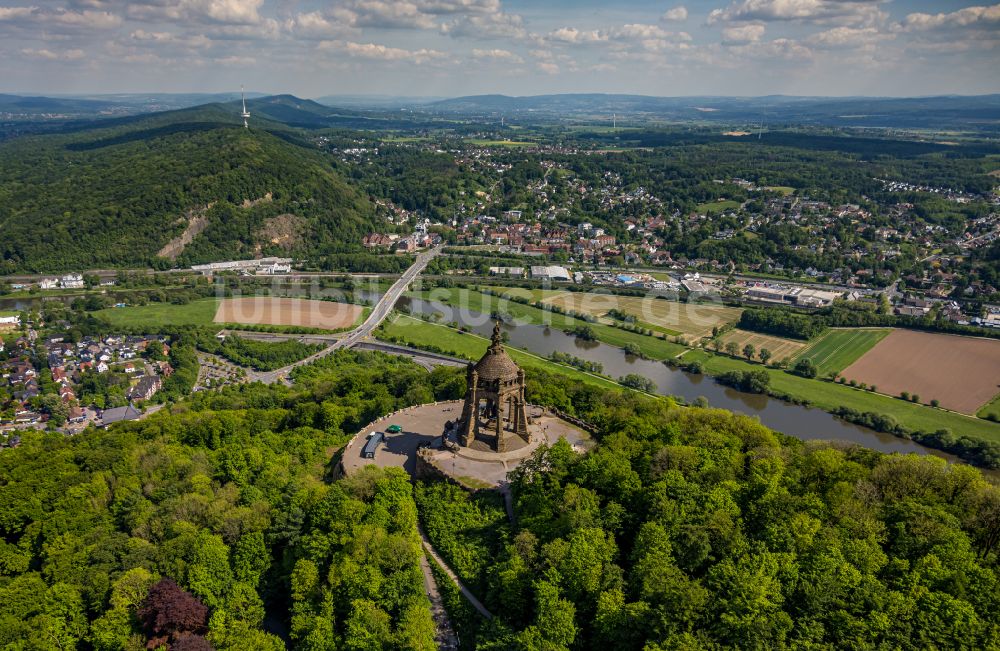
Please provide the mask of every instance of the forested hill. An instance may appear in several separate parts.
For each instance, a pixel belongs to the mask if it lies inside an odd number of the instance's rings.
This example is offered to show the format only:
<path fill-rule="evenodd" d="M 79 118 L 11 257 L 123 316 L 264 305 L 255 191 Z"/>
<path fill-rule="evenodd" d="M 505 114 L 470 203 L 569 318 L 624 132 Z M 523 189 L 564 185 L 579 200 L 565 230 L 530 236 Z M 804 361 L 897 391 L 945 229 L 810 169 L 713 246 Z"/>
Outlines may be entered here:
<path fill-rule="evenodd" d="M 237 114 L 219 104 L 104 122 L 67 133 L 20 138 L 0 145 L 0 273 L 19 271 L 47 272 L 117 266 L 174 266 L 220 258 L 287 253 L 309 255 L 348 241 L 357 242 L 369 226 L 372 210 L 369 202 L 342 179 L 329 160 L 298 133 L 279 123 L 255 118 L 252 130 L 243 129 Z M 166 246 L 193 224 L 193 240 L 185 246 Z"/>

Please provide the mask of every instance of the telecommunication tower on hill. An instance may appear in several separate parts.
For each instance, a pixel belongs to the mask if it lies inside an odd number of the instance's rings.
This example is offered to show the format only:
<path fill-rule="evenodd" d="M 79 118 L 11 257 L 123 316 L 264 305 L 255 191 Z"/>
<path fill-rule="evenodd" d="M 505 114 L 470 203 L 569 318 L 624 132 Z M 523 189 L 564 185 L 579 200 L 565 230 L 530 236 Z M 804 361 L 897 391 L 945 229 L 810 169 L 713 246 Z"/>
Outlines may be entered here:
<path fill-rule="evenodd" d="M 250 114 L 247 110 L 245 100 L 245 95 L 244 88 L 241 84 L 242 109 L 242 115 L 244 122 L 244 127 L 248 129 L 248 121 Z"/>

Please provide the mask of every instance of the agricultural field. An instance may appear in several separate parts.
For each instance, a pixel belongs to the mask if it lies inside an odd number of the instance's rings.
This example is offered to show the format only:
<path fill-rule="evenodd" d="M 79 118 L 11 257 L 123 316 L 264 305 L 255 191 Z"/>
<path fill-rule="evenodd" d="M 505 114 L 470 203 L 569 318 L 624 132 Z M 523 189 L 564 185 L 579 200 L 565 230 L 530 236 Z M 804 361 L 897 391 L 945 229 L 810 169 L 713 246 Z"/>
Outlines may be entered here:
<path fill-rule="evenodd" d="M 935 398 L 942 407 L 966 414 L 974 414 L 997 395 L 1000 378 L 1000 340 L 984 339 L 896 329 L 859 359 L 844 370 L 842 374 L 846 379 L 877 386 L 878 392 L 890 395 L 900 395 L 903 391 L 918 395 L 924 404 Z"/>
<path fill-rule="evenodd" d="M 640 324 L 669 334 L 678 334 L 691 338 L 699 338 L 710 336 L 714 327 L 737 321 L 742 313 L 742 309 L 723 306 L 697 303 L 686 303 L 648 297 L 632 297 L 593 293 L 574 293 L 566 292 L 545 298 L 544 302 L 566 309 L 602 317 L 613 308 L 637 318 Z"/>
<path fill-rule="evenodd" d="M 728 343 L 734 342 L 741 352 L 746 344 L 752 344 L 758 353 L 762 349 L 766 349 L 771 352 L 771 359 L 775 361 L 793 358 L 807 346 L 806 342 L 799 341 L 768 335 L 736 329 L 720 336 L 720 341 L 723 351 Z"/>
<path fill-rule="evenodd" d="M 342 303 L 304 299 L 264 297 L 245 297 L 241 298 L 224 299 L 220 304 L 213 319 L 215 323 L 225 323 L 306 327 L 336 330 L 350 327 L 357 323 L 363 313 L 363 308 L 357 305 Z"/>
<path fill-rule="evenodd" d="M 796 358 L 809 358 L 817 367 L 819 376 L 825 376 L 832 372 L 839 373 L 852 364 L 890 333 L 890 329 L 858 329 L 835 329 L 828 332 L 812 344 Z"/>
<path fill-rule="evenodd" d="M 168 325 L 174 326 L 185 325 L 207 326 L 212 324 L 218 309 L 219 301 L 215 298 L 206 298 L 193 301 L 183 305 L 168 303 L 151 303 L 146 305 L 104 309 L 93 312 L 93 316 L 114 326 L 121 327 L 148 327 L 152 328 Z"/>

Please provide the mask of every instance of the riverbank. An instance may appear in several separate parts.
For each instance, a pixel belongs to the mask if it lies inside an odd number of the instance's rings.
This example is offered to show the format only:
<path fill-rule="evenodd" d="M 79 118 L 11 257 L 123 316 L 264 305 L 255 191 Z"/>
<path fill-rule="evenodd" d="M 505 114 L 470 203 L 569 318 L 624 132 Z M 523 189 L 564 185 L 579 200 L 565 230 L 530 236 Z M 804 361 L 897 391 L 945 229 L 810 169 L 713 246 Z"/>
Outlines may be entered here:
<path fill-rule="evenodd" d="M 985 443 L 989 446 L 1000 446 L 1000 424 L 955 412 L 919 404 L 818 378 L 813 379 L 801 377 L 783 370 L 704 350 L 692 350 L 681 358 L 682 365 L 699 362 L 705 375 L 716 376 L 732 371 L 765 371 L 770 378 L 769 395 L 817 407 L 835 415 L 846 416 L 850 409 L 859 414 L 872 413 L 889 417 L 899 426 L 923 444 L 960 455 L 964 460 L 994 468 L 1000 458 L 994 459 L 992 464 L 981 458 L 981 449 L 970 452 L 968 445 L 960 445 L 960 439 L 964 438 Z"/>
<path fill-rule="evenodd" d="M 383 323 L 378 332 L 378 337 L 384 340 L 411 346 L 473 361 L 480 359 L 489 345 L 489 339 L 473 333 L 460 331 L 449 326 L 427 322 L 411 316 L 399 314 Z M 610 379 L 551 361 L 527 351 L 507 346 L 506 351 L 516 363 L 527 369 L 536 368 L 550 372 L 558 372 L 587 383 L 608 388 L 625 388 Z"/>
<path fill-rule="evenodd" d="M 488 315 L 500 310 L 506 315 L 533 325 L 548 326 L 568 331 L 586 327 L 590 329 L 597 340 L 612 346 L 624 348 L 631 343 L 644 357 L 655 360 L 662 360 L 674 357 L 687 350 L 684 346 L 667 340 L 625 330 L 595 321 L 586 320 L 520 303 L 506 298 L 463 288 L 438 288 L 428 291 L 408 293 L 408 297 L 441 304 L 455 310 Z M 443 316 L 445 321 L 457 321 L 447 313 Z"/>

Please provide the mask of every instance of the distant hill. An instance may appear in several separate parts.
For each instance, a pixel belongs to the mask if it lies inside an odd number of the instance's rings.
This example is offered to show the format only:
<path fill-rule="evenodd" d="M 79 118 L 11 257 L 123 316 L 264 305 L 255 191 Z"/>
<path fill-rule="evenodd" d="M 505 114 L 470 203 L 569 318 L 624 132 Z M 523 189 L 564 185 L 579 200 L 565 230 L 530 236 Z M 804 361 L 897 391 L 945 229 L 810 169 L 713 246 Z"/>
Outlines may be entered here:
<path fill-rule="evenodd" d="M 72 98 L 58 98 L 35 96 L 25 96 L 5 94 L 0 94 L 0 114 L 9 113 L 14 115 L 35 116 L 42 114 L 95 114 L 113 109 L 115 105 L 113 102 Z"/>
<path fill-rule="evenodd" d="M 253 129 L 243 129 L 238 113 L 227 105 L 214 104 L 190 109 L 102 121 L 63 133 L 23 137 L 0 145 L 0 272 L 23 271 L 45 272 L 113 266 L 184 265 L 213 259 L 284 253 L 314 255 L 359 239 L 370 227 L 372 206 L 333 170 L 328 159 L 296 131 L 257 112 L 252 119 Z M 300 112 L 308 113 L 312 104 L 298 100 Z M 281 108 L 293 100 L 274 102 Z"/>
<path fill-rule="evenodd" d="M 927 126 L 939 128 L 955 125 L 1000 126 L 1000 94 L 979 96 L 948 96 L 913 98 L 823 97 L 769 96 L 744 98 L 738 97 L 660 97 L 637 95 L 595 94 L 560 94 L 517 97 L 498 95 L 469 96 L 438 101 L 425 105 L 424 110 L 445 114 L 495 114 L 575 117 L 579 118 L 610 117 L 614 112 L 623 120 L 632 117 L 725 122 L 762 120 L 783 123 L 822 124 L 838 126 L 917 127 Z"/>
<path fill-rule="evenodd" d="M 367 108 L 386 109 L 396 109 L 405 107 L 420 106 L 447 99 L 446 97 L 437 97 L 377 95 L 329 95 L 321 97 L 317 97 L 315 101 L 321 104 L 334 107 L 343 107 L 363 109 Z"/>

